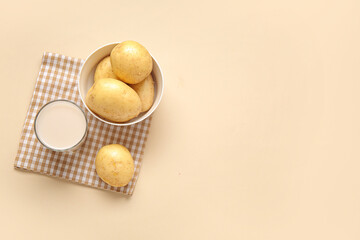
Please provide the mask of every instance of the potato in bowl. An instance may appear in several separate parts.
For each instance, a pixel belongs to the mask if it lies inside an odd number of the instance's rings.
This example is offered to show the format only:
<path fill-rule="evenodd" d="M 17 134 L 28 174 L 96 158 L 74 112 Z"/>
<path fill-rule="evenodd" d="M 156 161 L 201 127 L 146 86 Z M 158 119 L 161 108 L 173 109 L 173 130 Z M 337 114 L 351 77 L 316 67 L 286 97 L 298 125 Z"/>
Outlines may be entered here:
<path fill-rule="evenodd" d="M 106 57 L 110 56 L 111 52 L 118 43 L 112 43 L 103 46 L 97 49 L 91 54 L 87 58 L 81 68 L 78 78 L 78 87 L 81 99 L 86 107 L 94 117 L 105 123 L 118 126 L 126 126 L 134 124 L 139 122 L 149 117 L 155 110 L 159 104 L 161 100 L 163 92 L 164 84 L 163 75 L 160 66 L 154 57 L 149 53 L 152 59 L 152 71 L 149 76 L 153 78 L 153 102 L 150 108 L 131 119 L 124 122 L 116 122 L 108 119 L 98 114 L 91 109 L 86 102 L 86 96 L 88 92 L 94 83 L 94 77 L 95 71 L 99 63 Z M 130 83 L 128 86 L 132 86 Z"/>
<path fill-rule="evenodd" d="M 133 89 L 123 82 L 116 79 L 110 78 L 102 78 L 97 80 L 89 90 L 86 96 L 85 102 L 90 109 L 98 115 L 108 120 L 115 122 L 125 122 L 139 115 L 141 111 L 142 107 L 140 98 L 137 93 Z"/>

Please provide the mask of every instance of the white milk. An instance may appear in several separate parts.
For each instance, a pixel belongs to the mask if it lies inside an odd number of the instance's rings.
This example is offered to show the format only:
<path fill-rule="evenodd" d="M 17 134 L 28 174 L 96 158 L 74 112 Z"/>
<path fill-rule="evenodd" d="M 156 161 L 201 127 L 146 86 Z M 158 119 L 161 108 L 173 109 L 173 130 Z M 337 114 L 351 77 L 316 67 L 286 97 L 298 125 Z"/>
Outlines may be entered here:
<path fill-rule="evenodd" d="M 35 122 L 35 129 L 38 139 L 46 146 L 55 150 L 63 150 L 70 149 L 77 145 L 81 142 L 85 140 L 85 137 L 87 129 L 87 123 L 86 118 L 84 114 L 80 108 L 74 104 L 70 102 L 62 100 L 51 102 L 44 107 L 38 114 L 37 118 Z"/>

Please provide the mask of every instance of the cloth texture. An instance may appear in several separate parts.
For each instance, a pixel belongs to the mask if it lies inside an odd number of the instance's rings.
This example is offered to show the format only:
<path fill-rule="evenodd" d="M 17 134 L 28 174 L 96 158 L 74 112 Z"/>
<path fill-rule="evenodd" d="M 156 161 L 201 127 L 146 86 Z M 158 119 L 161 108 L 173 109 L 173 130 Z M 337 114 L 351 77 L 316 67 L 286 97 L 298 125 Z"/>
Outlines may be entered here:
<path fill-rule="evenodd" d="M 94 117 L 85 107 L 80 98 L 79 92 L 77 88 L 77 76 L 83 63 L 82 59 L 74 58 L 54 53 L 45 52 L 43 56 L 39 74 L 36 82 L 34 91 L 26 117 L 22 131 L 18 150 L 14 164 L 15 169 L 30 171 L 62 179 L 96 188 L 118 192 L 128 195 L 132 195 L 138 178 L 143 157 L 145 145 L 149 131 L 151 120 L 151 116 L 139 123 L 124 127 L 110 125 L 102 122 Z M 34 132 L 34 122 L 36 114 L 41 107 L 48 102 L 56 99 L 66 99 L 74 102 L 80 106 L 85 112 L 88 120 L 88 134 L 85 143 L 73 153 L 65 153 L 52 151 L 44 147 L 37 139 Z M 102 146 L 115 143 L 120 144 L 128 148 L 134 160 L 135 168 L 134 176 L 127 186 L 121 187 L 112 187 L 101 180 L 96 173 L 95 166 L 95 158 L 98 151 Z"/>

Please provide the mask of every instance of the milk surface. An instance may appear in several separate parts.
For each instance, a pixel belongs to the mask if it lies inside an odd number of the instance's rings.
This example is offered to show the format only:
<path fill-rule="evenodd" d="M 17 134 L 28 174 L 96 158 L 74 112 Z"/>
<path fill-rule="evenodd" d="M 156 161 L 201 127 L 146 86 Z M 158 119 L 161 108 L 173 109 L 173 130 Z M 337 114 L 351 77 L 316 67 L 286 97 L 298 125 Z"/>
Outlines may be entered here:
<path fill-rule="evenodd" d="M 65 149 L 71 148 L 79 143 L 82 139 L 86 133 L 86 119 L 82 111 L 78 107 L 73 104 L 69 102 L 63 101 L 55 101 L 45 106 L 39 113 L 36 122 L 36 131 L 39 139 L 46 145 L 54 149 L 60 150 Z"/>

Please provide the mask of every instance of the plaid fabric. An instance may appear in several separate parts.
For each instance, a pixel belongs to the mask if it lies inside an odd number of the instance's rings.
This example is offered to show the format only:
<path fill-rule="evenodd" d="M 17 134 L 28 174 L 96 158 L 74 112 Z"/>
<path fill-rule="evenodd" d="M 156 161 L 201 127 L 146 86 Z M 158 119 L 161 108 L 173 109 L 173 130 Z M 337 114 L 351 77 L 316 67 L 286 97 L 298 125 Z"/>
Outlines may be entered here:
<path fill-rule="evenodd" d="M 151 116 L 138 124 L 125 127 L 114 126 L 101 122 L 94 117 L 87 111 L 82 102 L 78 93 L 76 77 L 84 60 L 69 57 L 58 54 L 45 52 L 43 57 L 39 75 L 35 87 L 23 128 L 17 154 L 14 165 L 15 169 L 27 170 L 55 177 L 101 189 L 119 192 L 132 196 L 139 173 L 151 120 Z M 87 116 L 89 126 L 88 135 L 85 143 L 73 153 L 62 153 L 49 150 L 43 147 L 36 138 L 33 127 L 35 116 L 39 109 L 47 102 L 56 99 L 68 99 L 78 104 L 85 112 Z M 95 158 L 98 151 L 102 146 L 114 143 L 121 144 L 128 148 L 132 155 L 135 163 L 135 172 L 133 178 L 127 186 L 123 187 L 112 187 L 101 180 L 96 173 L 95 166 Z"/>

